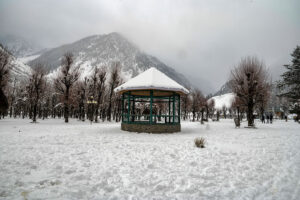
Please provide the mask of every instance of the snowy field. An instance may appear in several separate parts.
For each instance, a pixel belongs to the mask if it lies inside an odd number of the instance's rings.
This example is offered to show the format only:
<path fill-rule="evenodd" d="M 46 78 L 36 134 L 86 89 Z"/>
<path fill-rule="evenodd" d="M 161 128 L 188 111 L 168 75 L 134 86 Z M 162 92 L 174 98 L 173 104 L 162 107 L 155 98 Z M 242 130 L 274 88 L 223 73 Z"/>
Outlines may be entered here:
<path fill-rule="evenodd" d="M 223 120 L 202 125 L 198 122 L 182 122 L 182 133 L 170 134 L 139 134 L 120 131 L 120 124 L 112 123 L 89 124 L 73 120 L 68 124 L 63 123 L 63 119 L 39 120 L 39 124 L 31 124 L 29 120 L 11 119 L 0 120 L 0 199 L 127 199 L 252 199 L 300 199 L 300 125 L 293 122 L 276 121 L 272 124 L 261 124 L 257 122 L 258 129 L 234 128 L 233 120 Z M 208 141 L 205 149 L 199 149 L 194 146 L 195 137 L 204 137 Z"/>

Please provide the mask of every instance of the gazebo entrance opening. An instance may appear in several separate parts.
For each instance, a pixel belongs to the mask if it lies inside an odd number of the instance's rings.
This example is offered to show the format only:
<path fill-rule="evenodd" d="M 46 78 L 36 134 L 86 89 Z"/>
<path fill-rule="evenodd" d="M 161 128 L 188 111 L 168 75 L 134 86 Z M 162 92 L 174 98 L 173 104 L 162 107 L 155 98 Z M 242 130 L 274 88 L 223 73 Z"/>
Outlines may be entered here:
<path fill-rule="evenodd" d="M 170 91 L 150 90 L 138 90 L 134 91 L 127 91 L 122 94 L 122 124 L 128 124 L 135 125 L 133 124 L 158 125 L 174 125 L 180 127 L 180 95 L 175 92 Z"/>

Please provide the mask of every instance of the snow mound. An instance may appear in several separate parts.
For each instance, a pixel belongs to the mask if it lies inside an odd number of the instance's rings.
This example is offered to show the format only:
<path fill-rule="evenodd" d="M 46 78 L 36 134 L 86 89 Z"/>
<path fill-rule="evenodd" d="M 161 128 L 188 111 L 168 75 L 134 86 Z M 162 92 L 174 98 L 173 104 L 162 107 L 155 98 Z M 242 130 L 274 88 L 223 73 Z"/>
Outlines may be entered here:
<path fill-rule="evenodd" d="M 215 96 L 209 99 L 208 101 L 210 101 L 214 100 L 215 104 L 215 109 L 219 109 L 219 110 L 223 108 L 225 106 L 227 108 L 231 108 L 233 102 L 235 98 L 235 94 L 233 93 L 226 93 L 228 94 L 218 95 L 220 96 Z"/>

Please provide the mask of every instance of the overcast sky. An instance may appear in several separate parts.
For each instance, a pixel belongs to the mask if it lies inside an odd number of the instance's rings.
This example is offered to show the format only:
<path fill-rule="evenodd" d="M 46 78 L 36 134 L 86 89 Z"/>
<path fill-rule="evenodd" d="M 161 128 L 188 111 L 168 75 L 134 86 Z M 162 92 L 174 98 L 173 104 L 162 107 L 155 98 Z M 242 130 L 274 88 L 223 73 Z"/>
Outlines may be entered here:
<path fill-rule="evenodd" d="M 296 46 L 300 44 L 300 0 L 294 0 L 183 0 L 109 0 L 105 1 L 93 0 L 0 0 L 0 34 L 15 34 L 35 41 L 45 47 L 54 47 L 62 44 L 69 43 L 90 35 L 114 32 L 119 32 L 137 45 L 142 50 L 157 57 L 168 65 L 187 76 L 192 82 L 201 84 L 206 79 L 214 90 L 218 89 L 228 78 L 231 68 L 239 62 L 242 57 L 249 55 L 260 57 L 269 68 L 275 80 L 283 69 L 282 65 L 290 62 L 290 54 Z"/>

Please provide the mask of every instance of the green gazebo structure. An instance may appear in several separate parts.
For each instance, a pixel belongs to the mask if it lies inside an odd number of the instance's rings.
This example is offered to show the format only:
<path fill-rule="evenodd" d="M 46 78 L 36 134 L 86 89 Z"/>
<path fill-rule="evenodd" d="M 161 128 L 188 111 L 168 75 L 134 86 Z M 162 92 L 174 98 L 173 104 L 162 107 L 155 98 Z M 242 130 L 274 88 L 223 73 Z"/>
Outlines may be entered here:
<path fill-rule="evenodd" d="M 115 92 L 122 94 L 122 120 L 121 129 L 127 131 L 136 132 L 159 133 L 172 133 L 181 131 L 180 118 L 180 96 L 188 94 L 188 90 L 155 68 L 153 67 L 126 82 L 115 89 Z"/>

